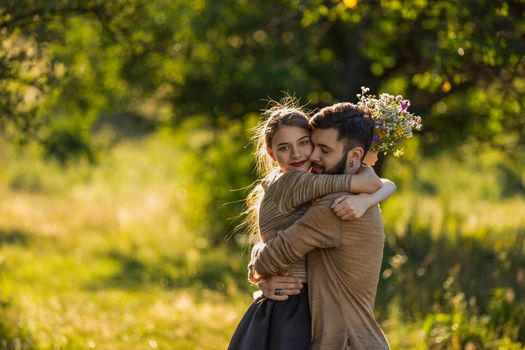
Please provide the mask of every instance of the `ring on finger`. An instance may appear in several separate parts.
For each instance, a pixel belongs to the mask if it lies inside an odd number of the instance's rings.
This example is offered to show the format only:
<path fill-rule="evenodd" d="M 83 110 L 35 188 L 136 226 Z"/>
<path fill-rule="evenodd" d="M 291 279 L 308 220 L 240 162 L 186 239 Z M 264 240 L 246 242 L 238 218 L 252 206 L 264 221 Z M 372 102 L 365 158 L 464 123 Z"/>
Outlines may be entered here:
<path fill-rule="evenodd" d="M 274 294 L 278 296 L 281 295 L 282 295 L 282 289 L 280 288 L 276 288 L 274 292 Z"/>

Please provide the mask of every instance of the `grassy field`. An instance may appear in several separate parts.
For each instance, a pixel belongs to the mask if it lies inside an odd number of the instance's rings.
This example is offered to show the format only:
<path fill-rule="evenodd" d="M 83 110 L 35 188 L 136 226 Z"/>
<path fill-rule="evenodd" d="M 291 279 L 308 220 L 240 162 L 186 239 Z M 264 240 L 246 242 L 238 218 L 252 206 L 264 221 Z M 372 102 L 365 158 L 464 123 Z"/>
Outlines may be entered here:
<path fill-rule="evenodd" d="M 198 168 L 199 156 L 189 153 L 175 134 L 160 132 L 143 138 L 121 142 L 109 152 L 102 154 L 97 166 L 80 162 L 63 168 L 52 161 L 42 159 L 36 149 L 17 150 L 5 144 L 0 146 L 0 349 L 224 349 L 240 317 L 249 304 L 251 291 L 244 279 L 247 254 L 227 243 L 214 247 L 207 233 L 210 224 L 205 220 L 212 203 L 206 198 L 209 187 L 196 185 L 189 167 Z M 524 249 L 523 241 L 525 202 L 522 195 L 502 195 L 497 172 L 476 173 L 473 169 L 492 169 L 500 159 L 495 157 L 482 164 L 474 160 L 466 163 L 444 158 L 428 161 L 408 154 L 409 161 L 388 162 L 387 173 L 401 187 L 397 195 L 383 205 L 388 240 L 377 308 L 378 316 L 394 349 L 478 349 L 477 336 L 487 349 L 519 349 L 524 325 L 519 326 L 525 288 Z M 479 284 L 472 286 L 468 282 L 477 280 Z M 485 259 L 477 260 L 481 251 Z"/>
<path fill-rule="evenodd" d="M 1 348 L 54 349 L 60 348 L 145 349 L 199 348 L 210 349 L 224 348 L 241 312 L 249 301 L 249 295 L 231 292 L 234 297 L 192 282 L 200 266 L 216 262 L 240 267 L 245 262 L 230 264 L 228 256 L 222 249 L 207 257 L 200 254 L 206 241 L 188 231 L 180 215 L 181 207 L 192 204 L 186 202 L 186 189 L 181 187 L 177 155 L 170 141 L 160 138 L 119 145 L 111 154 L 104 156 L 99 165 L 93 168 L 85 164 L 78 164 L 64 170 L 54 163 L 41 160 L 34 154 L 15 154 L 3 150 L 0 195 L 0 296 L 3 318 L 0 330 Z"/>

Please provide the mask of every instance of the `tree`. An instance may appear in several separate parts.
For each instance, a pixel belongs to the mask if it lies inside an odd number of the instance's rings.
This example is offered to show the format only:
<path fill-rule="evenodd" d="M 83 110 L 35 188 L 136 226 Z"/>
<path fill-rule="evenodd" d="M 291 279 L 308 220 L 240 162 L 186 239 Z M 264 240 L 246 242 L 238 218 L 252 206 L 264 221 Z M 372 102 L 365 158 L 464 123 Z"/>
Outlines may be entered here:
<path fill-rule="evenodd" d="M 11 141 L 25 143 L 30 140 L 36 140 L 55 156 L 64 161 L 69 155 L 87 155 L 91 158 L 92 154 L 89 144 L 89 126 L 104 112 L 113 107 L 118 107 L 123 98 L 118 67 L 123 48 L 113 43 L 120 41 L 125 28 L 132 22 L 134 13 L 139 12 L 140 3 L 130 1 L 51 1 L 47 2 L 27 1 L 22 4 L 17 1 L 6 1 L 0 4 L 0 38 L 2 42 L 0 50 L 0 130 L 3 136 Z"/>
<path fill-rule="evenodd" d="M 414 109 L 425 118 L 423 142 L 431 149 L 446 149 L 468 137 L 496 146 L 510 154 L 524 145 L 525 118 L 523 112 L 525 85 L 525 58 L 523 46 L 525 1 L 520 0 L 496 2 L 490 0 L 429 2 L 425 0 L 409 1 L 305 0 L 248 1 L 242 0 L 177 2 L 167 1 L 61 1 L 46 2 L 26 1 L 24 6 L 8 0 L 0 5 L 0 94 L 0 126 L 4 135 L 23 140 L 32 137 L 48 143 L 56 128 L 80 136 L 89 145 L 89 127 L 100 115 L 140 110 L 145 100 L 164 107 L 155 109 L 151 116 L 156 122 L 173 124 L 196 115 L 207 116 L 210 124 L 216 126 L 219 118 L 241 119 L 262 108 L 261 97 L 279 97 L 282 90 L 293 91 L 313 108 L 341 100 L 353 100 L 361 85 L 369 85 L 373 90 L 404 94 L 412 100 Z"/>

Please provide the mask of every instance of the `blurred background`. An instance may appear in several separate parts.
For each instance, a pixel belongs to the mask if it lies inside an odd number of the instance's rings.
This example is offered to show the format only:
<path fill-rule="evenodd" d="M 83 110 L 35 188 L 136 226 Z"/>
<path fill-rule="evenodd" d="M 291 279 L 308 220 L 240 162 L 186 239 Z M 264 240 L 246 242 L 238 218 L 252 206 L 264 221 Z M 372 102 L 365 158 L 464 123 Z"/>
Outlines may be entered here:
<path fill-rule="evenodd" d="M 224 349 L 254 292 L 245 275 L 250 250 L 244 229 L 234 229 L 242 220 L 243 200 L 256 179 L 249 136 L 269 98 L 278 100 L 288 90 L 311 110 L 340 101 L 354 101 L 363 84 L 377 93 L 401 94 L 412 101 L 411 110 L 423 117 L 423 130 L 403 145 L 405 154 L 400 158 L 382 157 L 376 170 L 396 183 L 399 191 L 382 205 L 387 240 L 375 313 L 394 349 L 524 349 L 525 341 L 525 1 L 459 0 L 273 0 L 180 0 L 84 0 L 2 0 L 0 10 L 0 349 Z"/>

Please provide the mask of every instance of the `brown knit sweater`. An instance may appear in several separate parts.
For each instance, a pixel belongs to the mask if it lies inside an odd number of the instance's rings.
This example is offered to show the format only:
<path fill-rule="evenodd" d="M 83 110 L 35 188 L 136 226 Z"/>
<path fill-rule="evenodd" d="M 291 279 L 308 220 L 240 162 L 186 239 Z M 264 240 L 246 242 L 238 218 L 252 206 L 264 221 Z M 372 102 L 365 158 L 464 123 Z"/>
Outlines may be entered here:
<path fill-rule="evenodd" d="M 342 194 L 331 194 L 314 203 L 303 217 L 269 241 L 264 248 L 259 251 L 259 256 L 254 263 L 255 271 L 264 276 L 271 276 L 284 269 L 290 264 L 300 260 L 307 254 L 310 305 L 312 316 L 312 335 L 313 349 L 330 350 L 353 349 L 389 349 L 388 343 L 379 325 L 375 320 L 373 311 L 379 276 L 384 244 L 384 231 L 379 206 L 372 206 L 361 218 L 350 221 L 342 221 L 334 213 L 330 206 L 334 199 Z M 261 211 L 260 215 L 265 216 L 265 212 Z"/>
<path fill-rule="evenodd" d="M 297 171 L 289 171 L 272 175 L 263 182 L 265 193 L 259 211 L 259 228 L 262 242 L 267 242 L 275 237 L 279 231 L 289 227 L 298 219 L 303 216 L 312 200 L 334 192 L 350 192 L 352 175 L 326 175 Z M 288 264 L 287 269 L 289 276 L 300 278 L 305 282 L 307 281 L 306 264 L 306 260 L 302 258 Z"/>

